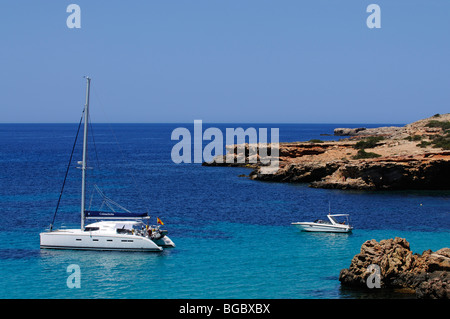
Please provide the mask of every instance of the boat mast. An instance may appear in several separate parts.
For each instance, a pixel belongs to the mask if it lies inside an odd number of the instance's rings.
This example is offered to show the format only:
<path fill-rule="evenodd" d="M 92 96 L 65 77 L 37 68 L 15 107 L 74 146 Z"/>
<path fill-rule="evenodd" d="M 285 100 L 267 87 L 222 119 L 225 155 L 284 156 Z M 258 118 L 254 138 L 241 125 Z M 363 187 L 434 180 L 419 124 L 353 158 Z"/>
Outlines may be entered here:
<path fill-rule="evenodd" d="M 82 191 L 81 198 L 81 230 L 84 231 L 85 211 L 85 185 L 86 169 L 87 145 L 88 129 L 89 109 L 89 105 L 90 83 L 91 79 L 86 75 L 86 100 L 84 116 L 84 133 L 83 144 L 82 167 L 81 166 L 82 173 L 82 188 L 81 193 Z"/>

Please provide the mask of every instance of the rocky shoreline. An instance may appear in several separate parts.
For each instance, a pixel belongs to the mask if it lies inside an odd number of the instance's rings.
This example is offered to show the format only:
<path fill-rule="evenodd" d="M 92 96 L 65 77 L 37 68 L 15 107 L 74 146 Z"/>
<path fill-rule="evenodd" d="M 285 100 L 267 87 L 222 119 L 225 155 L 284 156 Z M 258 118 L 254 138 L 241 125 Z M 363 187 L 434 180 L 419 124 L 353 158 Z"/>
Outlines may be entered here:
<path fill-rule="evenodd" d="M 395 289 L 400 292 L 413 293 L 417 298 L 426 299 L 450 299 L 450 248 L 442 248 L 435 252 L 429 250 L 425 251 L 421 254 L 413 254 L 406 239 L 396 237 L 395 239 L 382 240 L 379 242 L 373 239 L 365 242 L 361 247 L 360 253 L 354 256 L 348 269 L 342 269 L 339 276 L 340 283 L 344 286 L 368 289 Z"/>
<path fill-rule="evenodd" d="M 279 169 L 271 173 L 264 172 L 264 166 L 259 159 L 258 154 L 252 161 L 246 156 L 244 160 L 238 163 L 238 145 L 227 145 L 227 155 L 216 157 L 211 163 L 203 163 L 204 166 L 237 166 L 254 168 L 248 177 L 254 180 L 295 183 L 310 183 L 310 187 L 326 188 L 374 190 L 385 189 L 450 189 L 450 185 L 447 178 L 450 174 L 450 113 L 435 116 L 400 127 L 383 127 L 370 129 L 362 128 L 351 129 L 341 128 L 336 128 L 334 134 L 338 136 L 349 136 L 349 138 L 337 141 L 326 141 L 314 140 L 307 142 L 279 143 Z M 249 151 L 259 147 L 254 144 L 245 144 L 245 154 L 254 154 Z"/>
<path fill-rule="evenodd" d="M 450 114 L 438 115 L 400 127 L 383 127 L 371 129 L 361 128 L 336 128 L 334 132 L 335 136 L 349 136 L 337 141 L 327 141 L 313 140 L 306 142 L 278 143 L 279 166 L 276 171 L 270 172 L 264 171 L 265 166 L 257 153 L 259 144 L 244 144 L 244 154 L 238 154 L 243 146 L 227 145 L 227 155 L 217 157 L 211 162 L 202 165 L 209 166 L 247 167 L 253 169 L 248 176 L 252 180 L 292 183 L 309 183 L 310 187 L 369 190 L 417 189 L 450 189 L 448 178 L 450 174 Z M 374 239 L 366 241 L 361 247 L 360 253 L 354 256 L 348 269 L 342 269 L 339 278 L 342 286 L 368 290 L 378 288 L 413 294 L 418 298 L 427 298 L 450 299 L 450 248 L 442 248 L 435 252 L 428 250 L 419 255 L 412 253 L 408 242 L 404 239 L 396 237 L 378 242 Z"/>

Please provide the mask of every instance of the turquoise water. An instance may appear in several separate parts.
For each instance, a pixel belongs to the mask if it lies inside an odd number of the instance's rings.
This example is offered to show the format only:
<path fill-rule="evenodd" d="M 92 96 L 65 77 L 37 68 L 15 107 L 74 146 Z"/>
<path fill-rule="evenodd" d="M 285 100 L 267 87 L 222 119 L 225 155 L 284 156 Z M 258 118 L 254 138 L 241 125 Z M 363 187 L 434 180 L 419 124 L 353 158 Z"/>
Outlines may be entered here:
<path fill-rule="evenodd" d="M 252 181 L 237 175 L 250 173 L 244 168 L 204 167 L 197 164 L 174 165 L 170 159 L 170 150 L 175 143 L 170 140 L 170 132 L 179 125 L 118 125 L 114 128 L 119 139 L 129 141 L 122 147 L 131 158 L 130 162 L 121 161 L 120 153 L 112 153 L 110 144 L 101 139 L 109 129 L 100 125 L 93 128 L 102 134 L 96 140 L 97 151 L 108 153 L 101 159 L 111 166 L 90 176 L 90 180 L 101 177 L 102 187 L 108 196 L 128 207 L 144 197 L 145 206 L 133 205 L 138 210 L 148 206 L 151 216 L 160 216 L 177 247 L 160 253 L 142 253 L 39 250 L 39 233 L 47 227 L 51 220 L 73 140 L 74 125 L 0 125 L 1 161 L 5 164 L 0 177 L 0 197 L 3 218 L 0 227 L 0 298 L 172 298 L 275 298 L 279 299 L 320 298 L 364 298 L 361 293 L 342 289 L 338 280 L 340 270 L 349 266 L 352 258 L 366 240 L 402 237 L 410 241 L 412 252 L 421 253 L 428 248 L 434 250 L 450 246 L 450 191 L 417 191 L 371 192 L 313 189 L 304 184 L 283 184 Z M 325 218 L 329 202 L 333 211 L 350 213 L 355 230 L 352 234 L 317 234 L 300 232 L 289 223 Z M 57 226 L 79 227 L 79 170 L 71 173 L 56 221 Z M 308 140 L 329 132 L 334 125 L 280 125 L 281 140 Z M 74 264 L 80 267 L 81 288 L 67 288 L 68 266 Z"/>
<path fill-rule="evenodd" d="M 354 254 L 358 253 L 361 245 L 365 240 L 374 238 L 378 240 L 400 236 L 408 239 L 415 253 L 431 248 L 437 250 L 450 239 L 448 233 L 413 232 L 407 231 L 356 231 L 352 234 L 314 234 L 300 232 L 289 226 L 266 226 L 231 223 L 218 223 L 213 226 L 192 229 L 192 234 L 174 238 L 178 246 L 159 254 L 114 252 L 100 252 L 84 251 L 56 251 L 35 249 L 38 236 L 29 236 L 27 244 L 15 245 L 13 240 L 9 240 L 9 251 L 2 250 L 1 298 L 226 298 L 278 298 L 285 299 L 308 298 L 352 298 L 356 296 L 341 291 L 338 279 L 340 269 L 348 267 Z M 66 282 L 68 276 L 67 267 L 72 264 L 79 264 L 81 273 L 81 289 L 68 288 Z M 220 238 L 202 238 L 201 233 L 220 233 Z M 8 243 L 8 237 L 17 234 L 3 233 L 2 242 Z"/>

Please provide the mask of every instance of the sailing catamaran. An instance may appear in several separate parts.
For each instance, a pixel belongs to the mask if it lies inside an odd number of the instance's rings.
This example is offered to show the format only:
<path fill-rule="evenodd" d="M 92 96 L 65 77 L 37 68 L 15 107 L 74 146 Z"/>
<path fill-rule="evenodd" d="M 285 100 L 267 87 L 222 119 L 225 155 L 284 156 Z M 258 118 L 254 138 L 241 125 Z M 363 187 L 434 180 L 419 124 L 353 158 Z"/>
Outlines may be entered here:
<path fill-rule="evenodd" d="M 86 211 L 85 204 L 87 157 L 87 152 L 90 84 L 91 79 L 86 76 L 86 102 L 84 110 L 84 125 L 83 152 L 81 164 L 82 178 L 81 213 L 81 225 L 80 229 L 63 229 L 53 230 L 53 221 L 48 231 L 40 233 L 40 248 L 61 249 L 102 250 L 135 251 L 161 251 L 166 247 L 175 247 L 174 243 L 167 235 L 167 231 L 160 229 L 160 226 L 150 226 L 144 223 L 150 219 L 147 213 L 132 213 L 128 211 L 122 212 Z M 85 220 L 93 220 L 99 220 L 91 224 L 85 225 Z M 104 197 L 111 202 L 108 198 Z"/>

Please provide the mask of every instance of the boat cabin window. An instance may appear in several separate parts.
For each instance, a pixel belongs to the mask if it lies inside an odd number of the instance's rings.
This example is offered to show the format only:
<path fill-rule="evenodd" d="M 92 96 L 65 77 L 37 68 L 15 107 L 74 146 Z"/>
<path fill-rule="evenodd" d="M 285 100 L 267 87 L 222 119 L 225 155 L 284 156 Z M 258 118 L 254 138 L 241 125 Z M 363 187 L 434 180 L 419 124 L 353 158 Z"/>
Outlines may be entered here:
<path fill-rule="evenodd" d="M 99 227 L 85 227 L 85 231 L 95 231 L 99 230 Z"/>
<path fill-rule="evenodd" d="M 141 222 L 137 222 L 129 223 L 126 222 L 122 223 L 117 223 L 115 224 L 116 232 L 120 234 L 133 234 L 139 233 L 145 230 L 145 224 Z"/>
<path fill-rule="evenodd" d="M 118 234 L 132 234 L 132 230 L 131 229 L 123 228 L 117 228 L 116 231 Z"/>
<path fill-rule="evenodd" d="M 133 224 L 133 228 L 137 230 L 141 230 L 146 228 L 146 225 L 143 223 L 136 223 L 134 226 Z"/>

